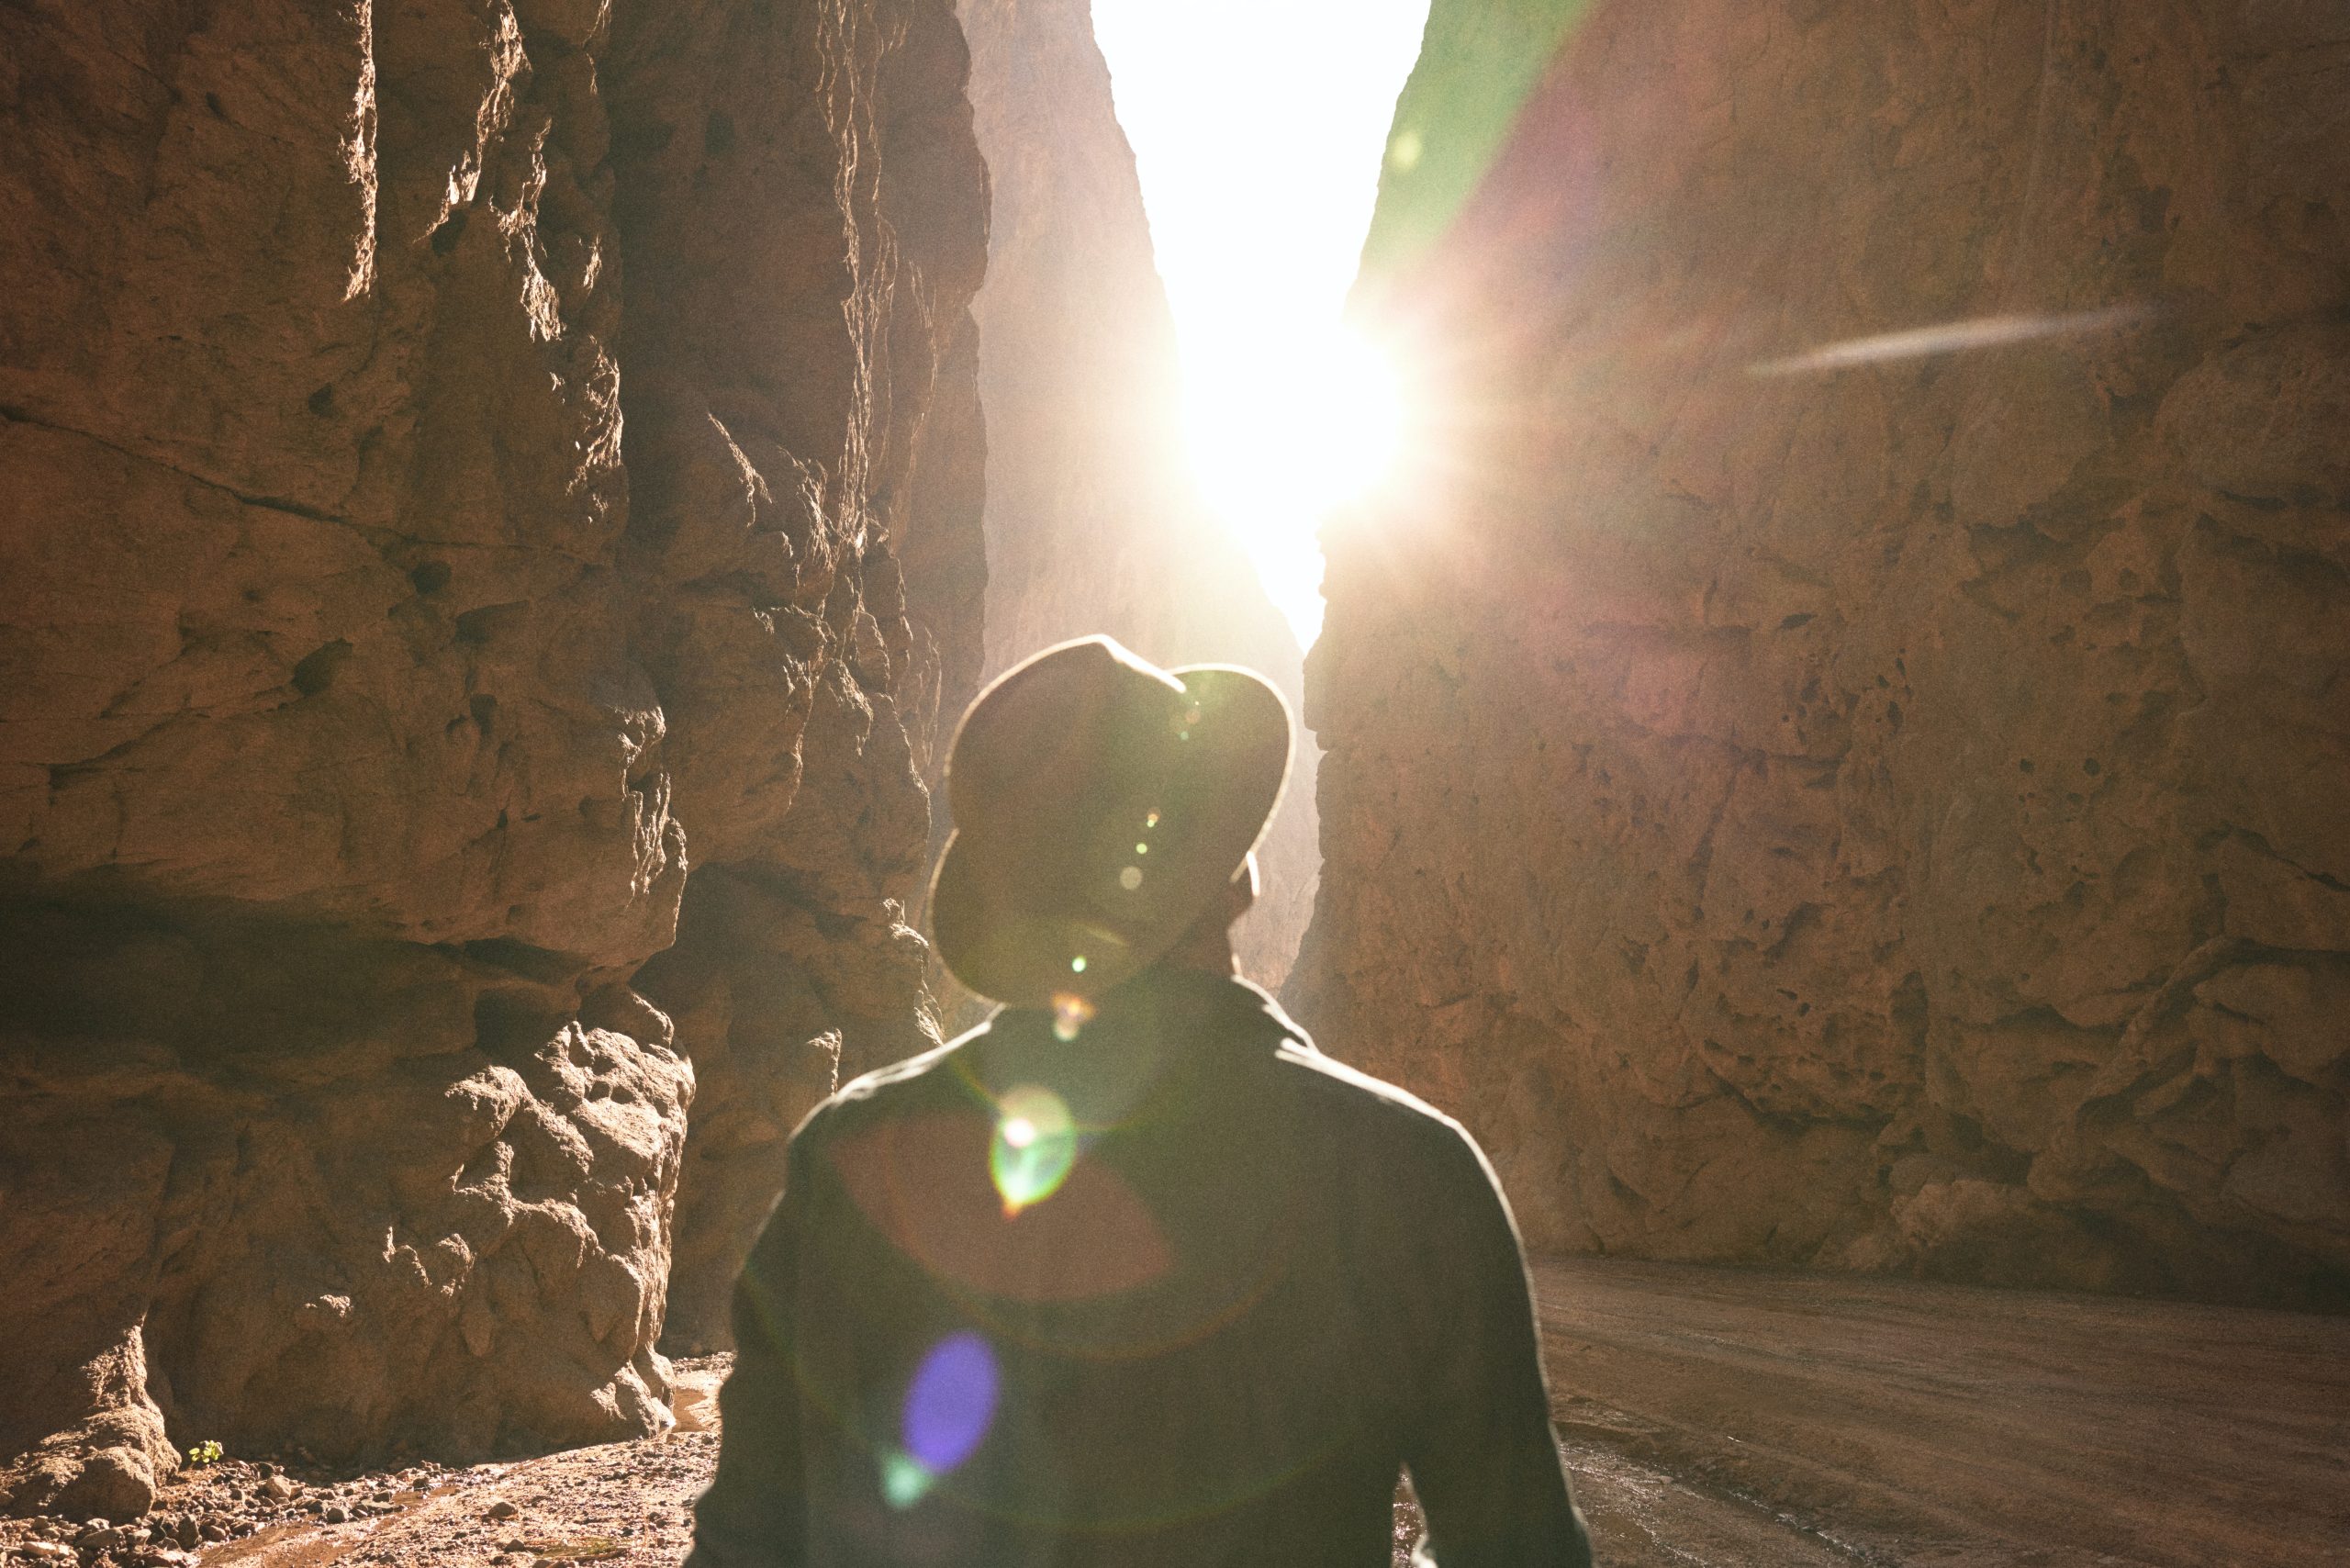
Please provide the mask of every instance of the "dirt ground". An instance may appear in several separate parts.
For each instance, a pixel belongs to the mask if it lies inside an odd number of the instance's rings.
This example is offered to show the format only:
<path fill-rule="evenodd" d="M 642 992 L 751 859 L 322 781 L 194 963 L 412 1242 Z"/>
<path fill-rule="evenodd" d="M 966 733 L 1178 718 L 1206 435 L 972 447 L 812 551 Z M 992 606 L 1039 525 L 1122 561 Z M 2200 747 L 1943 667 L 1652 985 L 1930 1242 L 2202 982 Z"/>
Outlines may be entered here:
<path fill-rule="evenodd" d="M 1537 1287 L 1560 1427 L 1605 1562 L 1683 1568 L 1861 1563 L 1918 1568 L 2087 1568 L 2122 1564 L 2311 1568 L 2350 1562 L 2350 1319 L 2109 1298 L 1585 1260 L 1538 1264 Z"/>
<path fill-rule="evenodd" d="M 2350 1564 L 2350 1319 L 2121 1300 L 1597 1260 L 1540 1262 L 1536 1279 L 1561 1438 L 1604 1562 L 1614 1568 L 1795 1568 L 1859 1564 L 1910 1568 L 2088 1568 Z M 714 1430 L 460 1469 L 427 1465 L 350 1475 L 286 1462 L 237 1460 L 180 1473 L 136 1538 L 88 1541 L 84 1525 L 0 1523 L 0 1545 L 15 1562 L 150 1568 L 409 1568 L 604 1562 L 622 1568 L 675 1568 L 689 1544 L 691 1503 L 716 1461 Z M 682 1363 L 681 1378 L 699 1394 L 715 1385 L 723 1361 Z M 1414 1530 L 1408 1504 L 1398 1514 L 1399 1562 Z"/>

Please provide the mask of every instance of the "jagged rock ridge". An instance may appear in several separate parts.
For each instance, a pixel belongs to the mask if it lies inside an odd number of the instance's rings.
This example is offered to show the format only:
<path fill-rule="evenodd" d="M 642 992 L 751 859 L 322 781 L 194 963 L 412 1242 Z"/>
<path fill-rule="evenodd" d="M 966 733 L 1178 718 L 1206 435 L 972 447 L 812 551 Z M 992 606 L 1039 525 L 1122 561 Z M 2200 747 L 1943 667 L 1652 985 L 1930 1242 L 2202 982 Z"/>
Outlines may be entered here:
<path fill-rule="evenodd" d="M 1450 397 L 1424 493 L 1333 543 L 1329 628 L 1309 665 L 1311 714 L 1324 745 L 1325 883 L 1294 998 L 1343 1049 L 1466 1116 L 1494 1156 L 1533 1241 L 1550 1249 L 1920 1271 L 1974 1279 L 2338 1305 L 2350 1299 L 2350 822 L 2338 797 L 2350 769 L 2350 446 L 2344 45 L 2318 9 L 2187 4 L 2052 8 L 1993 1 L 1960 6 L 1592 6 L 1485 179 L 1432 252 L 1405 259 L 1410 180 L 1389 178 L 1362 303 Z M 1481 45 L 1472 5 L 1438 0 L 1427 55 L 1396 122 L 1438 167 L 1449 59 Z M 2006 346 L 1805 364 L 1819 345 L 1965 320 Z"/>
<path fill-rule="evenodd" d="M 970 140 L 959 35 L 944 4 L 366 4 L 10 8 L 0 23 L 0 121 L 16 153 L 0 194 L 0 913 L 17 984 L 0 1054 L 0 1495 L 15 1506 L 135 1514 L 177 1444 L 467 1452 L 639 1434 L 666 1423 L 665 1297 L 699 1321 L 775 1188 L 770 1155 L 834 1063 L 894 1053 L 918 1033 L 923 951 L 902 919 L 929 831 L 923 782 L 938 707 L 976 678 L 978 506 L 968 297 L 983 263 L 984 181 Z"/>

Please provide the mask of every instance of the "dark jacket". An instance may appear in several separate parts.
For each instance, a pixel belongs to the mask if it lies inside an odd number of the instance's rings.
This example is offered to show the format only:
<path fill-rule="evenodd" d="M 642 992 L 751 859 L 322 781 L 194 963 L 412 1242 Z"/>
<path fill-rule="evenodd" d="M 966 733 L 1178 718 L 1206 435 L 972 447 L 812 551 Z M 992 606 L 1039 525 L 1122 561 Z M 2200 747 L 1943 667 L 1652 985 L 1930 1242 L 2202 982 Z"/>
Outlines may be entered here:
<path fill-rule="evenodd" d="M 1441 1568 L 1568 1568 L 1591 1561 L 1555 1446 L 1520 1244 L 1489 1167 L 1460 1126 L 1402 1092 L 1325 1058 L 1260 990 L 1212 975 L 1161 969 L 1129 981 L 1073 1039 L 1057 1038 L 1051 1014 L 1009 1010 L 952 1044 L 856 1081 L 816 1111 L 794 1137 L 786 1193 L 747 1262 L 733 1307 L 738 1360 L 721 1396 L 724 1437 L 715 1482 L 699 1501 L 692 1568 L 745 1565 L 1192 1568 L 1377 1568 L 1390 1558 L 1390 1501 L 1400 1464 L 1410 1466 Z"/>

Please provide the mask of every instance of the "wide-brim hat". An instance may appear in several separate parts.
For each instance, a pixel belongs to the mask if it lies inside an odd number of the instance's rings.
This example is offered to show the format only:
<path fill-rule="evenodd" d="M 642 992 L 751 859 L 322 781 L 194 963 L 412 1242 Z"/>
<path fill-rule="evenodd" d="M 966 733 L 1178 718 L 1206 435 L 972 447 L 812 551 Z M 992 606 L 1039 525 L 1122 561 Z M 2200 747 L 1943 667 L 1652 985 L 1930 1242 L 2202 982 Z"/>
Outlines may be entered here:
<path fill-rule="evenodd" d="M 1004 673 L 976 700 L 961 722 L 948 758 L 946 787 L 955 825 L 934 879 L 929 905 L 935 947 L 946 967 L 973 992 L 1017 1007 L 1046 1006 L 1061 996 L 1097 997 L 1155 961 L 1179 940 L 1240 870 L 1277 804 L 1289 766 L 1292 729 L 1286 701 L 1261 675 L 1233 666 L 1156 666 L 1104 635 L 1050 646 Z"/>

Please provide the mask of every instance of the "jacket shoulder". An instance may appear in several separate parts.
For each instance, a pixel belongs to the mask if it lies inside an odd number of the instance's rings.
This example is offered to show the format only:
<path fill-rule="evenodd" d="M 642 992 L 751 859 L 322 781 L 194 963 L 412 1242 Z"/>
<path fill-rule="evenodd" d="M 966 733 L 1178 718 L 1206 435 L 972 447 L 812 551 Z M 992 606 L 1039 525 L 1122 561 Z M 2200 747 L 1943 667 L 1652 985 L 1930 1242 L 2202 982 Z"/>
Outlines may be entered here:
<path fill-rule="evenodd" d="M 1459 1123 L 1406 1091 L 1328 1056 L 1309 1041 L 1295 1036 L 1281 1044 L 1275 1058 L 1283 1069 L 1297 1075 L 1303 1092 L 1338 1109 L 1370 1116 L 1427 1121 L 1458 1130 Z"/>
<path fill-rule="evenodd" d="M 1458 1120 L 1401 1088 L 1331 1058 L 1298 1034 L 1283 1043 L 1275 1055 L 1278 1067 L 1289 1079 L 1294 1095 L 1308 1113 L 1332 1121 L 1341 1137 L 1360 1142 L 1366 1153 L 1416 1155 L 1423 1163 L 1449 1167 L 1455 1176 L 1490 1182 L 1489 1166 L 1471 1134 Z"/>

